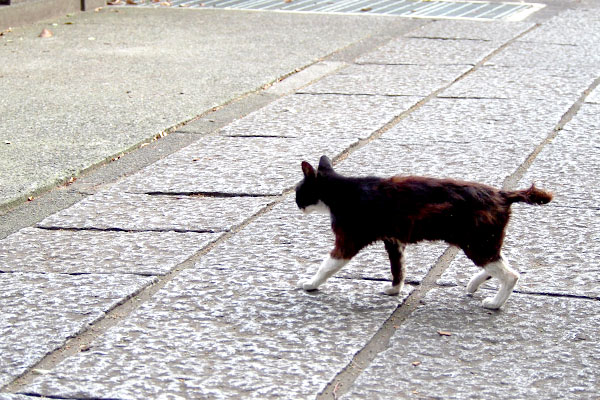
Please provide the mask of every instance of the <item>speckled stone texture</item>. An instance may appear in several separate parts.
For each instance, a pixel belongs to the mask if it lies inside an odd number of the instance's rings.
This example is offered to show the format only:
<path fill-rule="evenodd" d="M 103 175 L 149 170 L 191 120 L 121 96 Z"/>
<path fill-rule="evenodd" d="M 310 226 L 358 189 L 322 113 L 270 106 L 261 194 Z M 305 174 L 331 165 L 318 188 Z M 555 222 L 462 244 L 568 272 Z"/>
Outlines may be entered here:
<path fill-rule="evenodd" d="M 296 262 L 281 250 L 288 247 L 282 243 L 264 254 L 247 247 L 219 246 L 200 260 L 197 268 L 185 270 L 127 319 L 94 342 L 90 350 L 65 360 L 49 373 L 38 378 L 26 388 L 27 392 L 65 397 L 101 397 L 119 398 L 169 396 L 188 398 L 313 398 L 372 336 L 398 305 L 402 298 L 386 296 L 379 292 L 380 282 L 341 278 L 332 278 L 323 290 L 309 294 L 294 286 L 299 274 L 292 272 Z M 411 291 L 408 285 L 403 295 Z"/>
<path fill-rule="evenodd" d="M 470 65 L 385 65 L 370 64 L 366 65 L 353 65 L 341 70 L 334 75 L 327 76 L 315 83 L 301 90 L 302 93 L 326 93 L 361 94 L 400 96 L 426 96 L 452 82 L 470 69 Z"/>
<path fill-rule="evenodd" d="M 424 25 L 420 28 L 412 31 L 405 36 L 409 37 L 438 39 L 475 40 L 505 42 L 534 26 L 532 22 L 512 22 L 508 23 L 503 21 L 487 21 L 483 23 L 479 21 L 455 20 L 437 20 Z"/>
<path fill-rule="evenodd" d="M 436 142 L 415 143 L 420 139 L 411 137 L 411 133 L 406 131 L 398 132 L 394 127 L 381 138 L 358 150 L 349 158 L 340 163 L 337 171 L 345 175 L 375 175 L 382 176 L 405 175 L 417 175 L 475 181 L 496 186 L 500 186 L 505 178 L 513 172 L 525 159 L 527 152 L 531 150 L 531 146 L 500 142 L 482 142 L 476 141 L 460 143 Z"/>
<path fill-rule="evenodd" d="M 597 76 L 597 72 L 582 69 L 565 67 L 560 71 L 546 71 L 523 67 L 510 67 L 490 65 L 480 68 L 459 81 L 440 94 L 441 97 L 501 98 L 506 99 L 516 99 L 526 102 L 533 100 L 545 100 L 554 99 L 563 107 L 569 108 L 592 83 Z M 491 58 L 494 63 L 495 58 Z"/>
<path fill-rule="evenodd" d="M 221 135 L 244 136 L 270 136 L 304 138 L 310 138 L 319 137 L 333 139 L 344 138 L 352 140 L 363 139 L 371 135 L 373 131 L 382 126 L 415 104 L 420 99 L 416 97 L 400 97 L 353 95 L 323 95 L 297 94 L 284 97 L 243 118 L 233 122 L 222 129 Z"/>
<path fill-rule="evenodd" d="M 211 231 L 220 232 L 227 231 L 264 207 L 274 199 L 262 197 L 232 197 L 220 198 L 201 196 L 191 196 L 149 195 L 123 192 L 112 190 L 93 195 L 66 209 L 45 219 L 39 223 L 39 227 L 46 227 L 110 229 L 115 228 L 134 231 L 155 230 Z"/>
<path fill-rule="evenodd" d="M 52 272 L 73 274 L 92 273 L 126 273 L 152 275 L 160 275 L 165 274 L 212 241 L 218 238 L 220 234 L 179 232 L 114 232 L 51 230 L 26 228 L 0 241 L 0 272 Z"/>
<path fill-rule="evenodd" d="M 95 274 L 79 275 L 24 273 L 0 273 L 0 308 L 2 312 L 0 318 L 0 386 L 7 384 L 36 363 L 48 353 L 63 345 L 67 338 L 74 336 L 81 332 L 90 324 L 103 317 L 105 313 L 152 282 L 155 278 L 124 274 L 114 275 Z"/>
<path fill-rule="evenodd" d="M 387 350 L 379 354 L 373 363 L 358 378 L 345 399 L 435 398 L 452 399 L 575 398 L 589 399 L 597 397 L 597 383 L 600 378 L 600 354 L 597 350 L 600 343 L 598 301 L 547 296 L 513 295 L 507 308 L 495 313 L 480 307 L 478 299 L 465 297 L 460 289 L 433 289 L 426 297 L 423 303 L 395 333 Z M 447 332 L 450 336 L 440 335 L 437 331 Z"/>
<path fill-rule="evenodd" d="M 586 102 L 591 103 L 600 104 L 600 88 L 597 87 L 597 88 L 593 90 L 590 94 L 585 100 Z"/>
<path fill-rule="evenodd" d="M 511 99 L 434 98 L 402 119 L 393 129 L 383 135 L 384 139 L 396 139 L 407 144 L 422 144 L 443 142 L 450 146 L 454 143 L 479 142 L 509 143 L 517 145 L 528 145 L 534 146 L 542 142 L 554 128 L 568 108 L 549 101 L 536 101 L 525 103 Z"/>
<path fill-rule="evenodd" d="M 354 143 L 357 139 L 317 137 L 291 138 L 238 137 L 210 136 L 189 146 L 123 180 L 115 186 L 116 190 L 141 193 L 152 192 L 218 192 L 234 194 L 270 195 L 279 194 L 301 180 L 302 174 L 299 166 L 302 159 L 317 158 L 324 154 L 336 155 Z"/>
<path fill-rule="evenodd" d="M 433 65 L 458 65 L 463 64 L 474 65 L 483 59 L 499 46 L 497 43 L 489 41 L 437 39 L 429 38 L 400 38 L 394 40 L 372 52 L 357 59 L 356 62 L 360 64 Z"/>
<path fill-rule="evenodd" d="M 520 40 L 541 43 L 561 44 L 566 45 L 586 47 L 590 49 L 600 47 L 600 18 L 596 10 L 580 8 L 575 10 L 565 10 L 558 15 L 547 21 L 539 27 L 523 36 Z"/>
<path fill-rule="evenodd" d="M 543 149 L 523 178 L 523 182 L 536 182 L 540 187 L 544 187 L 555 193 L 555 200 L 553 204 L 564 207 L 600 207 L 600 186 L 598 180 L 600 173 L 600 149 L 597 143 L 597 138 L 600 131 L 600 105 L 588 103 L 584 103 L 575 117 L 558 134 L 556 138 Z"/>
<path fill-rule="evenodd" d="M 522 41 L 513 42 L 506 51 L 502 51 L 491 59 L 490 64 L 501 66 L 506 66 L 526 68 L 531 68 L 540 73 L 543 71 L 555 71 L 558 73 L 570 68 L 584 69 L 593 71 L 599 73 L 600 53 L 590 54 L 588 48 L 581 46 L 548 43 L 528 42 L 526 37 Z M 597 49 L 600 51 L 600 44 Z"/>
<path fill-rule="evenodd" d="M 0 394 L 0 400 L 34 400 L 40 398 L 36 396 L 30 396 L 17 394 L 1 393 Z"/>

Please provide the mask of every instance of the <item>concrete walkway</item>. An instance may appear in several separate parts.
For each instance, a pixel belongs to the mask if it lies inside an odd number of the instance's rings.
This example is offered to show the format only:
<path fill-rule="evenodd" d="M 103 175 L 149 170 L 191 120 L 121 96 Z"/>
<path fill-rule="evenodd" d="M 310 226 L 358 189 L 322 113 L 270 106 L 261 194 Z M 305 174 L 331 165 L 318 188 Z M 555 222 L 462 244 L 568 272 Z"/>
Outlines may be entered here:
<path fill-rule="evenodd" d="M 18 82 L 39 116 L 22 126 L 3 116 L 1 131 L 24 133 L 5 140 L 21 150 L 9 154 L 17 162 L 33 153 L 39 142 L 18 139 L 39 136 L 64 149 L 65 164 L 77 168 L 77 151 L 93 151 L 104 132 L 123 132 L 121 140 L 108 140 L 97 158 L 135 146 L 164 131 L 170 134 L 33 201 L 4 212 L 0 254 L 0 400 L 21 400 L 45 397 L 64 399 L 200 398 L 495 399 L 556 398 L 597 399 L 600 376 L 600 227 L 599 151 L 596 141 L 600 128 L 600 10 L 592 3 L 579 4 L 542 21 L 490 22 L 270 14 L 220 11 L 193 12 L 194 17 L 220 25 L 222 32 L 191 23 L 188 10 L 108 10 L 57 26 L 50 42 L 31 36 L 41 25 L 20 30 L 0 51 L 13 59 L 2 67 L 0 83 L 16 92 Z M 479 303 L 496 286 L 493 280 L 472 297 L 464 296 L 464 285 L 476 270 L 460 252 L 441 243 L 422 243 L 408 248 L 408 285 L 398 299 L 380 294 L 389 272 L 383 246 L 373 246 L 362 253 L 316 293 L 304 293 L 295 281 L 312 273 L 333 243 L 326 216 L 301 215 L 294 205 L 293 186 L 301 179 L 300 160 L 316 162 L 323 153 L 333 158 L 340 173 L 359 175 L 417 174 L 474 180 L 506 188 L 526 187 L 532 182 L 555 193 L 555 200 L 545 207 L 514 206 L 504 253 L 522 275 L 516 291 L 500 312 L 483 309 Z M 79 82 L 47 83 L 43 65 L 18 65 L 33 46 L 54 55 L 84 53 Z M 200 31 L 223 37 L 247 37 L 221 59 L 214 53 L 201 65 Z M 153 30 L 164 54 L 151 53 L 152 44 L 106 46 L 135 37 L 133 24 L 144 32 Z M 209 71 L 212 65 L 231 70 L 231 81 L 196 80 L 198 70 Z M 279 28 L 281 43 L 260 40 L 260 25 Z M 90 135 L 89 146 L 60 142 L 76 132 Z M 271 42 L 250 52 L 260 59 L 235 58 L 236 49 Z M 4 204 L 18 204 L 18 183 L 33 181 L 21 175 Z M 123 111 L 117 98 L 130 96 L 135 115 Z M 118 58 L 128 69 L 111 70 L 110 63 Z M 61 31 L 79 28 L 79 42 Z M 95 133 L 85 127 L 95 121 L 106 128 Z M 37 176 L 54 163 L 40 159 Z M 146 86 L 147 72 L 156 77 L 156 87 Z M 222 94 L 202 95 L 205 88 L 223 89 Z M 157 18 L 172 29 L 158 30 Z M 301 71 L 270 85 L 298 67 Z M 69 57 L 55 61 L 66 68 Z M 108 74 L 106 82 L 94 75 Z"/>

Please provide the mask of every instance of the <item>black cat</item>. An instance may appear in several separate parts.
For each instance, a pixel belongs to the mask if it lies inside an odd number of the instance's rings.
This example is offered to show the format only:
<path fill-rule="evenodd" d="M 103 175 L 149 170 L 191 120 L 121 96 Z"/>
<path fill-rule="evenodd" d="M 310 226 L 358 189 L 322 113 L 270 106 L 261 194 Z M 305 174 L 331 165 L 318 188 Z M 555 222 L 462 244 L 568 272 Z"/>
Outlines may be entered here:
<path fill-rule="evenodd" d="M 305 213 L 316 211 L 329 212 L 335 239 L 334 248 L 311 279 L 299 282 L 300 286 L 307 291 L 314 290 L 345 265 L 364 247 L 376 241 L 383 241 L 389 256 L 393 280 L 391 284 L 385 287 L 384 293 L 397 296 L 402 290 L 405 274 L 403 254 L 406 244 L 427 240 L 443 240 L 462 249 L 469 259 L 484 269 L 471 279 L 467 286 L 467 293 L 474 293 L 483 282 L 492 277 L 499 279 L 500 287 L 494 298 L 485 298 L 482 304 L 485 308 L 498 309 L 506 302 L 519 278 L 519 273 L 509 267 L 501 253 L 501 249 L 512 203 L 545 204 L 552 200 L 552 194 L 538 189 L 533 185 L 527 190 L 508 191 L 496 189 L 482 184 L 452 180 L 410 176 L 397 176 L 389 178 L 367 177 L 361 178 L 341 176 L 334 171 L 331 162 L 326 156 L 322 155 L 317 172 L 307 161 L 301 162 L 305 179 L 296 187 L 296 204 Z"/>

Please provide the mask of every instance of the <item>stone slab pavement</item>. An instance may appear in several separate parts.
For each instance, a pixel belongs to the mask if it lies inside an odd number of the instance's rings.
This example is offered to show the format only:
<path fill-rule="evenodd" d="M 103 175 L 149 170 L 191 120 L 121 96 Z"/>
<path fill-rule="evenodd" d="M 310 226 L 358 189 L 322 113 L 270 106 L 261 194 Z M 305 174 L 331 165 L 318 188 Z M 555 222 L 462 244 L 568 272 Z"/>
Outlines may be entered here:
<path fill-rule="evenodd" d="M 597 399 L 600 376 L 600 271 L 598 181 L 600 118 L 600 12 L 587 2 L 540 22 L 423 21 L 357 44 L 249 97 L 265 98 L 240 116 L 234 102 L 139 150 L 139 154 L 159 153 L 147 162 L 137 162 L 137 151 L 55 192 L 79 194 L 74 202 L 0 238 L 0 400 L 55 399 L 220 398 L 299 399 L 481 398 L 492 399 L 556 398 Z M 424 243 L 407 248 L 408 283 L 399 297 L 383 296 L 381 288 L 390 276 L 382 245 L 369 247 L 317 292 L 305 293 L 295 283 L 313 272 L 333 243 L 326 215 L 300 215 L 294 203 L 293 187 L 301 179 L 300 160 L 316 162 L 321 154 L 329 154 L 340 173 L 359 175 L 414 174 L 475 180 L 505 188 L 526 187 L 533 182 L 556 193 L 554 202 L 542 207 L 515 206 L 506 241 L 505 256 L 523 275 L 508 303 L 499 311 L 484 310 L 479 303 L 496 287 L 492 280 L 471 298 L 463 293 L 468 277 L 477 270 L 460 252 L 442 243 Z M 246 13 L 223 14 L 229 19 L 270 18 Z M 135 15 L 123 10 L 126 21 Z M 139 14 L 151 19 L 149 10 Z"/>

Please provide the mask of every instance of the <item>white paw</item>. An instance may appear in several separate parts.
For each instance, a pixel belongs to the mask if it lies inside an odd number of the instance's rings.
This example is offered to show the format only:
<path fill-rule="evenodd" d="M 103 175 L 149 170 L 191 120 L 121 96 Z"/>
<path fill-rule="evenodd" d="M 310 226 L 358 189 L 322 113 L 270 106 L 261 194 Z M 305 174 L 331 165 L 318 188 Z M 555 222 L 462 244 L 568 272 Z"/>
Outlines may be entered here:
<path fill-rule="evenodd" d="M 317 289 L 318 287 L 318 285 L 314 285 L 310 279 L 303 279 L 298 282 L 298 286 L 306 291 L 312 291 Z"/>
<path fill-rule="evenodd" d="M 482 306 L 487 309 L 497 310 L 498 309 L 502 306 L 502 304 L 498 304 L 495 300 L 494 298 L 490 297 L 486 298 L 482 301 Z"/>
<path fill-rule="evenodd" d="M 467 284 L 466 291 L 467 295 L 471 295 L 476 292 L 479 286 L 474 280 L 472 280 Z"/>
<path fill-rule="evenodd" d="M 401 284 L 394 286 L 390 284 L 387 284 L 383 286 L 382 290 L 384 294 L 392 296 L 399 295 L 402 290 L 402 286 Z"/>

